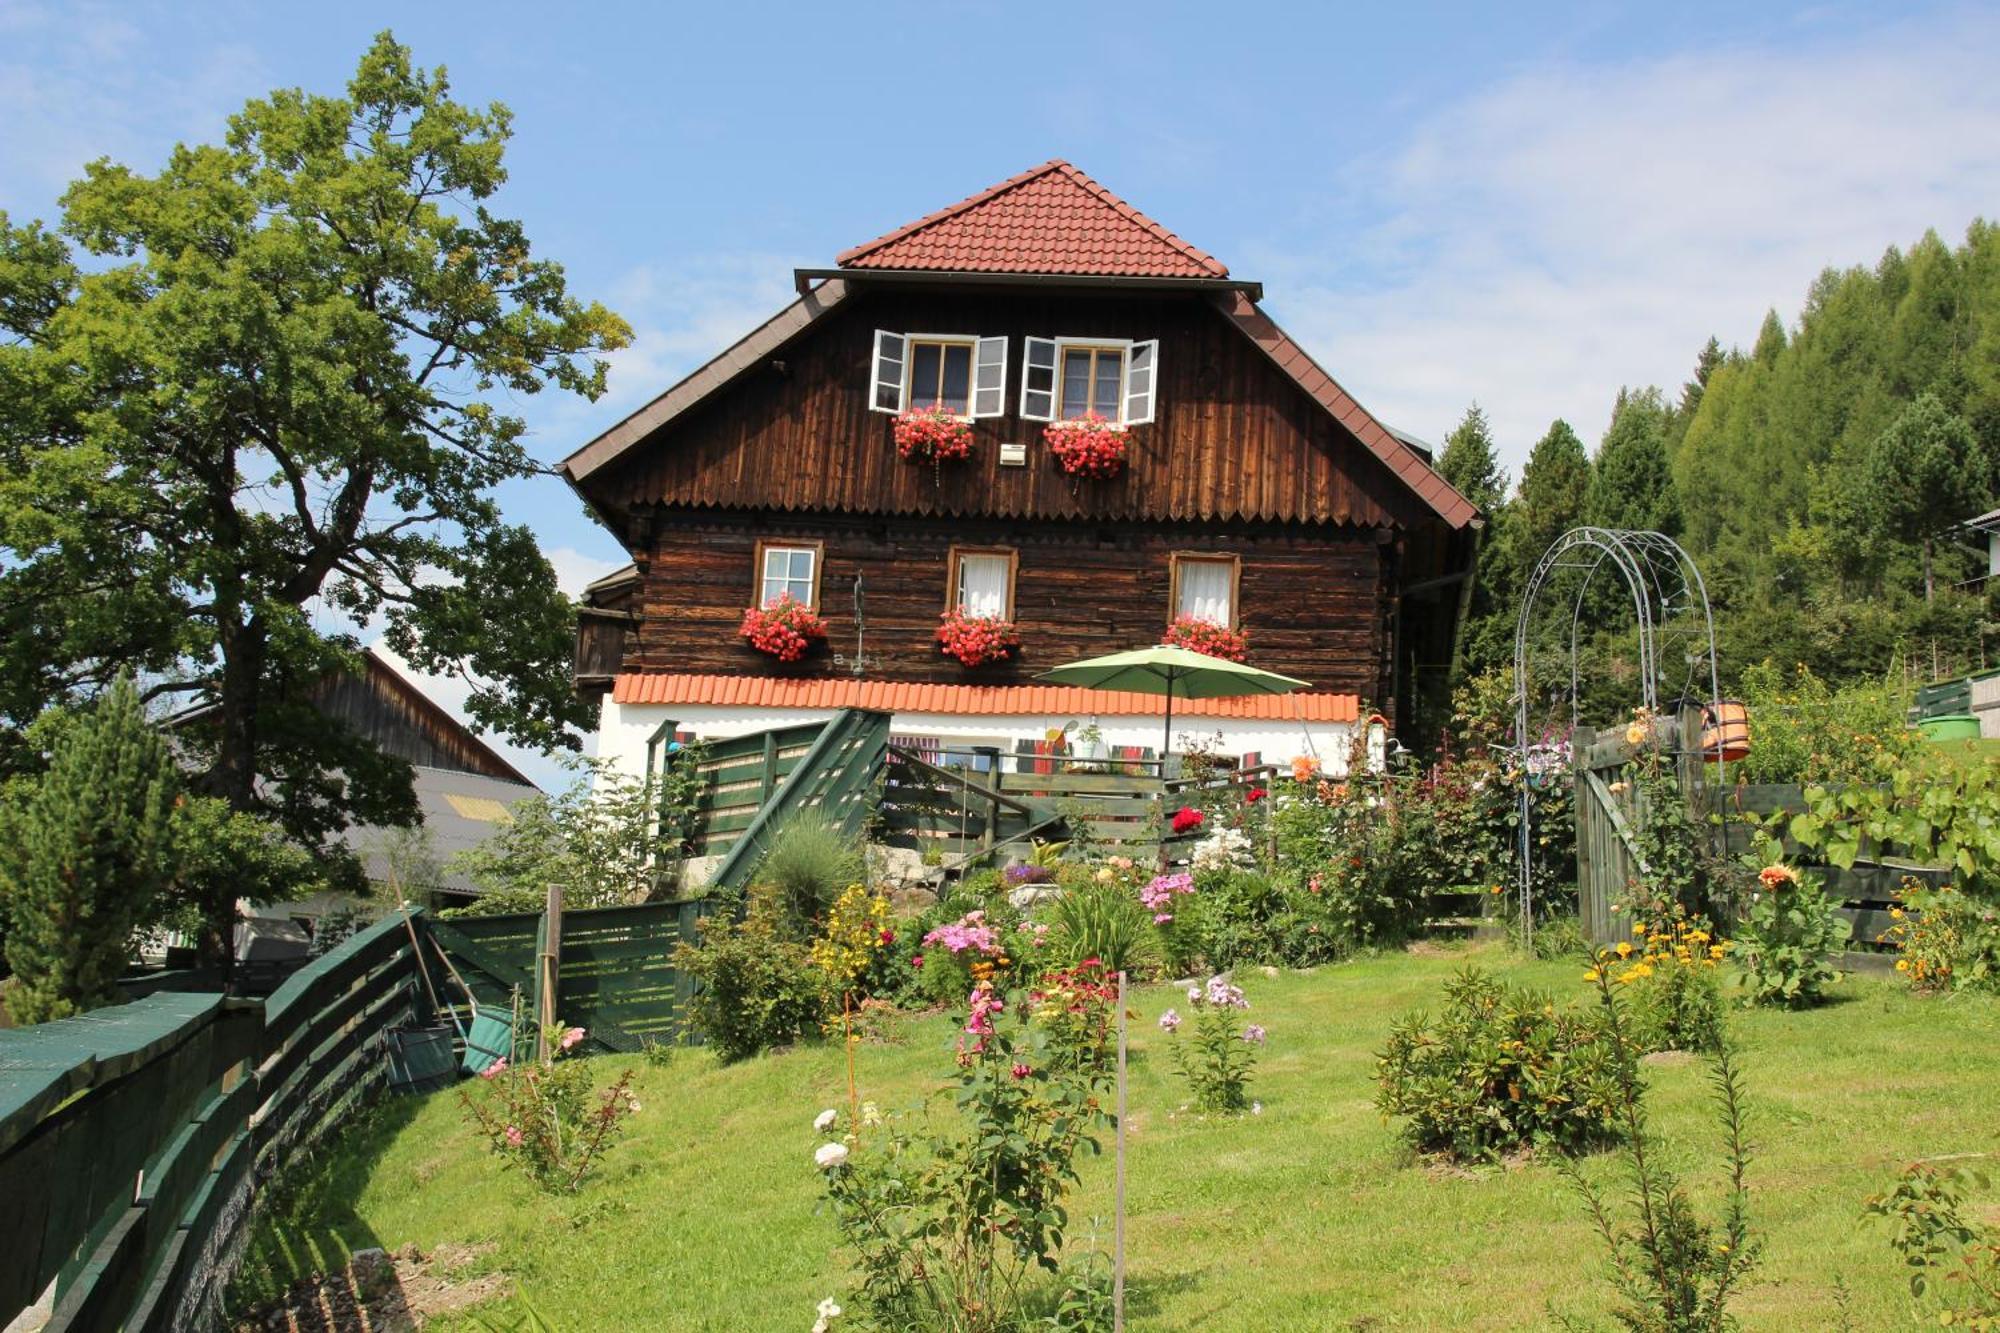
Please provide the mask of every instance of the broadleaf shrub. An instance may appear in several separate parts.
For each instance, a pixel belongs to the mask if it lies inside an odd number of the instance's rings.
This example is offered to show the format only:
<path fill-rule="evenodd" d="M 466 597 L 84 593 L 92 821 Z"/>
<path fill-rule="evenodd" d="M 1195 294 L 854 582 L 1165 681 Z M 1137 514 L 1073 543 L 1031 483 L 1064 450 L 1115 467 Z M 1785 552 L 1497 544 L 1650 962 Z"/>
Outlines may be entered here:
<path fill-rule="evenodd" d="M 1818 877 L 1775 861 L 1758 870 L 1759 889 L 1754 893 L 1746 921 L 1738 928 L 1733 942 L 1736 960 L 1743 971 L 1746 1004 L 1806 1007 L 1821 1000 L 1825 987 L 1840 977 L 1831 957 L 1847 943 L 1852 926 L 1823 892 Z"/>
<path fill-rule="evenodd" d="M 1384 1115 L 1404 1118 L 1404 1135 L 1413 1148 L 1465 1160 L 1491 1159 L 1522 1149 L 1545 1147 L 1567 1152 L 1585 1149 L 1617 1136 L 1618 1054 L 1600 1013 L 1557 1006 L 1549 995 L 1508 986 L 1475 968 L 1466 968 L 1444 987 L 1444 1007 L 1436 1019 L 1421 1011 L 1396 1022 L 1378 1059 L 1378 1108 Z"/>
<path fill-rule="evenodd" d="M 675 967 L 687 973 L 697 984 L 686 1015 L 693 1030 L 727 1062 L 746 1058 L 770 1047 L 790 1044 L 818 1036 L 832 1006 L 824 971 L 814 963 L 809 947 L 787 936 L 779 927 L 777 911 L 766 895 L 754 895 L 741 922 L 712 916 L 699 922 L 699 940 L 677 946 L 673 959 Z"/>

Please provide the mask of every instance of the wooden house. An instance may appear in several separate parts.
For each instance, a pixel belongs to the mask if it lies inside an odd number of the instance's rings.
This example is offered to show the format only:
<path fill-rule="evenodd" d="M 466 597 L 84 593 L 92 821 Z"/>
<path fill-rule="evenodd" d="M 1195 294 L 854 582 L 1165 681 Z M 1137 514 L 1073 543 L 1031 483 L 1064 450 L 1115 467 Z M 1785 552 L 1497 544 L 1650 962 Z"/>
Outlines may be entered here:
<path fill-rule="evenodd" d="M 1237 635 L 1250 663 L 1313 682 L 1299 696 L 1177 704 L 1175 745 L 1220 736 L 1223 750 L 1280 761 L 1311 751 L 1338 765 L 1352 730 L 1370 713 L 1407 718 L 1420 675 L 1448 667 L 1483 518 L 1433 470 L 1426 452 L 1363 409 L 1258 307 L 1262 289 L 1128 205 L 1069 163 L 1054 160 L 840 255 L 834 267 L 796 272 L 797 301 L 565 460 L 563 473 L 631 554 L 633 563 L 587 591 L 575 663 L 578 688 L 601 696 L 601 753 L 640 765 L 646 740 L 665 719 L 700 734 L 736 734 L 864 705 L 893 711 L 899 735 L 952 746 L 1016 747 L 1066 727 L 1116 745 L 1159 745 L 1160 700 L 1036 685 L 1036 673 L 1070 660 L 1156 643 L 1177 617 L 1214 623 Z M 746 612 L 788 597 L 814 612 L 825 631 L 797 661 L 763 653 L 742 633 Z M 1015 645 L 1003 659 L 967 666 L 941 650 L 940 625 L 952 614 L 1005 626 Z M 898 445 L 916 410 L 929 408 L 968 456 L 942 461 L 905 457 Z M 1088 438 L 1123 455 L 1079 475 L 1058 457 L 1087 420 Z"/>

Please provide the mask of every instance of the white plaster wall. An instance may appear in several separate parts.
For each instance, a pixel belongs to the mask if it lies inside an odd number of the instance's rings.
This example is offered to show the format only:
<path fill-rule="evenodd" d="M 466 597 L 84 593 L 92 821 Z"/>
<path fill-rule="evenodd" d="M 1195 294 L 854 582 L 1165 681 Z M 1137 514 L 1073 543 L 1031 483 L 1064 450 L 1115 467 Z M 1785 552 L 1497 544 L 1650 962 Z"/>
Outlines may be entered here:
<path fill-rule="evenodd" d="M 636 777 L 644 774 L 647 739 L 668 719 L 699 736 L 720 738 L 830 718 L 836 710 L 727 707 L 708 705 L 621 705 L 606 695 L 601 714 L 596 753 Z M 1140 716 L 1044 715 L 982 715 L 898 712 L 891 726 L 896 735 L 936 737 L 951 746 L 994 745 L 1010 752 L 1018 739 L 1044 739 L 1048 732 L 1069 724 L 1073 733 L 1095 720 L 1106 744 L 1160 747 L 1162 720 Z M 1181 718 L 1177 713 L 1174 724 L 1175 749 L 1221 734 L 1220 750 L 1227 754 L 1260 753 L 1264 762 L 1285 766 L 1297 754 L 1316 755 L 1330 774 L 1344 774 L 1357 723 L 1308 723 L 1202 717 Z"/>

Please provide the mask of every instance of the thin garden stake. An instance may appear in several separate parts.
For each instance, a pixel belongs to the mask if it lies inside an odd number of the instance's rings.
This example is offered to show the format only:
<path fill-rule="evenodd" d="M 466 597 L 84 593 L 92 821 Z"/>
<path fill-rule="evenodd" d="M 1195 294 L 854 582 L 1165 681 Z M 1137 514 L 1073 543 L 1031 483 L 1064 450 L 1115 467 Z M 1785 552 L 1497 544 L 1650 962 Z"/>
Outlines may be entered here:
<path fill-rule="evenodd" d="M 1127 1033 L 1126 994 L 1126 972 L 1119 970 L 1117 993 L 1118 1017 L 1115 1147 L 1114 1238 L 1113 1277 L 1114 1333 L 1124 1333 L 1125 1258 L 1124 1235 L 1126 1182 Z"/>

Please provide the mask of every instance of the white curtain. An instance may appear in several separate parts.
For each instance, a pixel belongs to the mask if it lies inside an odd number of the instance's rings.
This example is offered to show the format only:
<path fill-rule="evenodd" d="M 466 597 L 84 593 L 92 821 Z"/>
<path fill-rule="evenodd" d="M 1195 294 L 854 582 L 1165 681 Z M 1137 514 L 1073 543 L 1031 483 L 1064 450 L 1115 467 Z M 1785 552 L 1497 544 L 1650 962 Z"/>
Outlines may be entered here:
<path fill-rule="evenodd" d="M 1210 623 L 1225 626 L 1231 623 L 1231 600 L 1232 566 L 1228 561 L 1184 560 L 1179 565 L 1179 599 L 1178 614 L 1194 616 Z"/>
<path fill-rule="evenodd" d="M 1006 615 L 1009 562 L 1007 556 L 967 554 L 960 557 L 958 603 L 961 610 L 968 615 L 982 617 L 1000 617 Z"/>

